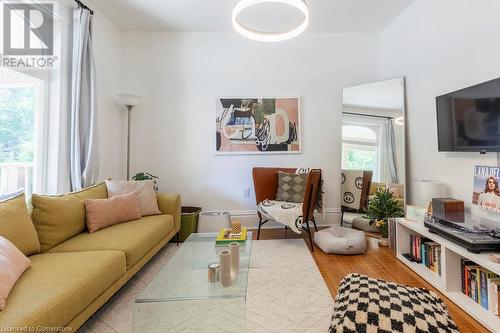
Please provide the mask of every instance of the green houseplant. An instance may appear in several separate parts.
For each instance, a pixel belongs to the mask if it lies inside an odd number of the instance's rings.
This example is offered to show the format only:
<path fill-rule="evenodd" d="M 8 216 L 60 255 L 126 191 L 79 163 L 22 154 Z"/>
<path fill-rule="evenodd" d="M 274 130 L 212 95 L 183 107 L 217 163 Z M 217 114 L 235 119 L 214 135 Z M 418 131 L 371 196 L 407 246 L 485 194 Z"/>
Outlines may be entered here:
<path fill-rule="evenodd" d="M 395 199 L 389 189 L 385 189 L 379 188 L 372 199 L 370 201 L 367 208 L 365 218 L 370 219 L 370 225 L 374 225 L 380 230 L 382 238 L 384 239 L 388 238 L 388 219 L 391 218 L 404 217 L 404 212 L 403 208 L 399 205 L 398 200 Z"/>
<path fill-rule="evenodd" d="M 157 183 L 158 177 L 147 172 L 140 172 L 135 175 L 131 178 L 135 181 L 152 180 L 154 181 L 154 187 L 155 191 L 158 191 L 158 187 Z"/>

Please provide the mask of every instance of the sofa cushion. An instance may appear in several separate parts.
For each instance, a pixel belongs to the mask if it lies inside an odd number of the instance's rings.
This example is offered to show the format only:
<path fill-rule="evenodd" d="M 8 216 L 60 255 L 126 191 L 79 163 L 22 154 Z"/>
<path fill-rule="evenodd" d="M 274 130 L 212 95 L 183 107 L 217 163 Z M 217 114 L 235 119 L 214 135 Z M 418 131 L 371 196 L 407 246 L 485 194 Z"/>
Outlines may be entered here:
<path fill-rule="evenodd" d="M 107 199 L 107 192 L 105 183 L 100 184 L 77 192 L 56 196 L 46 196 L 33 194 L 32 199 L 33 210 L 32 213 L 32 219 L 39 237 L 42 252 L 45 252 L 64 241 L 81 233 L 86 230 L 85 219 L 85 208 L 84 201 L 87 199 Z"/>
<path fill-rule="evenodd" d="M 137 220 L 114 225 L 91 234 L 87 232 L 82 233 L 69 240 L 66 241 L 50 250 L 50 252 L 70 252 L 100 250 L 116 250 L 125 252 L 127 264 L 127 269 L 131 267 L 145 255 L 158 243 L 166 237 L 173 231 L 173 219 L 171 215 L 158 215 L 145 217 Z"/>
<path fill-rule="evenodd" d="M 31 261 L 18 249 L 8 240 L 5 238 L 0 236 L 0 311 L 4 310 L 8 295 L 21 276 L 31 265 Z"/>
<path fill-rule="evenodd" d="M 86 222 L 88 231 L 92 233 L 110 226 L 116 224 L 134 220 L 141 218 L 138 199 L 135 193 L 132 192 L 127 194 L 117 196 L 107 199 L 90 199 L 85 201 L 86 215 Z"/>
<path fill-rule="evenodd" d="M 30 218 L 27 207 L 24 193 L 22 193 L 13 198 L 0 202 L 0 236 L 4 237 L 14 244 L 17 248 L 27 256 L 34 254 L 38 254 L 40 251 L 40 245 L 35 228 Z"/>
<path fill-rule="evenodd" d="M 52 327 L 65 326 L 96 299 L 126 272 L 124 252 L 116 251 L 101 251 L 97 252 L 59 253 L 48 253 L 31 256 L 32 267 L 24 273 L 10 293 L 7 306 L 4 311 L 0 313 L 0 327 L 38 327 Z"/>
<path fill-rule="evenodd" d="M 140 210 L 142 216 L 157 215 L 162 213 L 159 209 L 155 190 L 154 188 L 155 184 L 153 180 L 135 181 L 116 181 L 106 180 L 106 185 L 109 197 L 111 198 L 118 195 L 121 195 L 133 192 L 137 195 L 139 202 Z"/>
<path fill-rule="evenodd" d="M 278 188 L 276 197 L 276 201 L 283 201 L 290 202 L 299 203 L 303 202 L 305 189 L 307 178 L 307 174 L 303 173 L 299 174 L 289 173 L 278 171 Z"/>

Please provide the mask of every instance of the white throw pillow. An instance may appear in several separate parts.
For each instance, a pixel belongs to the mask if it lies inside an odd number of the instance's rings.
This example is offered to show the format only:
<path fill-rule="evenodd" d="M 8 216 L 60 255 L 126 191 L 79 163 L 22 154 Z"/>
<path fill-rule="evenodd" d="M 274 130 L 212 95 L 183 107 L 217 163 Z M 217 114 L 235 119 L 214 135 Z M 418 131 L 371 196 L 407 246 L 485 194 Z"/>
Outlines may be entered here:
<path fill-rule="evenodd" d="M 139 201 L 139 205 L 140 211 L 142 216 L 155 215 L 161 214 L 161 211 L 159 209 L 155 190 L 154 189 L 154 181 L 150 180 L 142 181 L 115 181 L 105 180 L 108 193 L 108 197 L 111 198 L 115 196 L 126 194 L 133 192 L 137 195 Z"/>

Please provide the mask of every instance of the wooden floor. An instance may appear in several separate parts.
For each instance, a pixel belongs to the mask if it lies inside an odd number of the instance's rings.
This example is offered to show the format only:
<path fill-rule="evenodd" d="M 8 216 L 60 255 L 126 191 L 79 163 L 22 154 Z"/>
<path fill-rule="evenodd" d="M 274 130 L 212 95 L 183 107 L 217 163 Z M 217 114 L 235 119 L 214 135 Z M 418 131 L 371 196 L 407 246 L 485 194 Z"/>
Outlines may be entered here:
<path fill-rule="evenodd" d="M 388 247 L 379 247 L 377 243 L 378 239 L 371 237 L 367 237 L 368 243 L 368 251 L 363 255 L 348 256 L 338 255 L 328 255 L 323 253 L 317 246 L 312 254 L 327 285 L 333 297 L 335 297 L 337 288 L 342 278 L 350 273 L 359 273 L 372 277 L 416 287 L 422 287 L 435 292 L 445 301 L 452 316 L 461 332 L 466 333 L 480 333 L 489 331 L 459 308 L 396 258 L 394 253 Z M 266 229 L 261 231 L 260 240 L 285 238 L 285 229 Z M 301 238 L 288 229 L 287 238 Z M 253 232 L 254 240 L 258 232 Z M 307 238 L 306 242 L 309 245 Z"/>

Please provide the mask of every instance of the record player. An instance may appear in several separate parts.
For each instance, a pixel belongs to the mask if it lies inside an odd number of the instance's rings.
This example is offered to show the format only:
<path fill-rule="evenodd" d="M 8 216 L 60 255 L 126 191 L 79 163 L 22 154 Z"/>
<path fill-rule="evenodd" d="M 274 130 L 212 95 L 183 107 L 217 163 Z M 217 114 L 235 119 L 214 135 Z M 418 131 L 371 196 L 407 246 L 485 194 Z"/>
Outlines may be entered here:
<path fill-rule="evenodd" d="M 496 229 L 496 222 L 473 215 L 461 212 L 447 213 L 446 216 L 438 214 L 425 216 L 424 224 L 430 232 L 438 234 L 443 237 L 464 247 L 470 252 L 475 253 L 479 253 L 482 251 L 500 251 L 500 230 Z"/>

